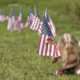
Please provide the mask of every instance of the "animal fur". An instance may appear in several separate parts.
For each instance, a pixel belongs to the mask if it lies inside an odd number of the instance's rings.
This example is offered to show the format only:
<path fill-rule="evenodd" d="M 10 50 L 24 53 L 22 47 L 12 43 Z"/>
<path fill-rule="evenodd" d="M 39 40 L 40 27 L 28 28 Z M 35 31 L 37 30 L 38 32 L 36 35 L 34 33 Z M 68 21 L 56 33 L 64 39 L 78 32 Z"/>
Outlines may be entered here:
<path fill-rule="evenodd" d="M 62 56 L 61 57 L 61 65 L 64 66 L 68 64 L 74 63 L 74 62 L 78 61 L 78 41 L 77 40 L 73 35 L 69 33 L 65 33 L 58 42 L 59 47 L 61 51 Z"/>
<path fill-rule="evenodd" d="M 78 41 L 73 35 L 69 33 L 65 33 L 58 42 L 59 50 L 60 48 L 61 52 L 62 55 L 60 59 L 61 59 L 60 66 L 60 68 L 63 72 L 63 70 L 67 69 L 78 66 L 80 59 L 80 55 L 79 57 L 80 53 L 79 55 L 78 45 Z M 52 62 L 58 61 L 54 59 L 56 58 L 52 58 Z M 80 68 L 79 68 L 75 70 L 76 71 L 77 70 L 78 72 L 78 69 L 80 70 Z"/>

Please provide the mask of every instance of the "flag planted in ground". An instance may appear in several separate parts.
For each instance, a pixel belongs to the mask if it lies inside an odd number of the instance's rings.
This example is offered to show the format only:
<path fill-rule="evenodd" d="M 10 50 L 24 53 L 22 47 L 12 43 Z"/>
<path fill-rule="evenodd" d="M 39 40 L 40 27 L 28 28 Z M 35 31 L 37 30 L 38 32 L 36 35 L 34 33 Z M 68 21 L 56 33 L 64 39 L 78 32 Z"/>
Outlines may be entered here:
<path fill-rule="evenodd" d="M 25 24 L 25 28 L 26 27 L 30 28 L 32 23 L 33 14 L 31 6 L 30 5 L 28 14 L 27 19 Z"/>
<path fill-rule="evenodd" d="M 4 22 L 6 19 L 7 21 L 7 17 L 3 15 L 2 14 L 0 10 L 0 22 Z"/>
<path fill-rule="evenodd" d="M 19 15 L 16 20 L 15 25 L 15 30 L 19 30 L 17 31 L 22 32 L 23 27 L 22 18 L 22 12 L 20 7 Z"/>
<path fill-rule="evenodd" d="M 47 8 L 45 11 L 45 16 L 47 20 L 47 22 L 49 26 L 53 36 L 55 37 L 56 35 L 56 29 L 53 22 L 52 21 L 49 14 L 48 13 Z"/>
<path fill-rule="evenodd" d="M 48 23 L 49 28 L 52 33 L 52 36 L 55 37 L 56 35 L 56 29 L 51 19 L 49 14 L 48 13 L 47 9 L 46 8 L 44 15 L 43 15 L 45 18 L 47 25 Z M 43 27 L 42 22 L 41 20 L 41 24 L 38 30 L 38 32 L 39 36 L 42 32 L 41 29 L 42 31 L 42 25 Z"/>
<path fill-rule="evenodd" d="M 47 35 L 42 35 L 41 33 L 40 38 L 40 40 L 38 48 L 38 55 L 48 56 L 52 56 L 57 57 L 61 56 L 61 53 L 59 49 L 57 44 L 53 43 L 55 44 L 52 44 L 48 43 L 48 39 L 51 38 Z M 54 40 L 53 41 L 54 43 Z"/>
<path fill-rule="evenodd" d="M 14 27 L 16 19 L 15 18 L 13 11 L 13 9 L 11 9 L 11 13 L 9 14 L 11 14 L 9 18 L 8 16 L 8 24 L 7 29 L 11 31 L 11 32 L 14 31 Z"/>
<path fill-rule="evenodd" d="M 34 6 L 34 15 L 32 19 L 32 23 L 30 28 L 33 30 L 36 30 L 34 31 L 38 30 L 41 24 L 41 23 L 38 12 L 37 13 L 37 8 L 38 7 Z"/>
<path fill-rule="evenodd" d="M 54 37 L 51 30 L 50 31 L 50 26 L 48 24 L 45 14 L 44 14 L 42 22 L 42 27 L 41 31 L 39 44 L 38 49 L 38 53 L 39 55 L 48 56 L 52 56 L 57 57 L 61 56 L 61 54 L 57 44 L 55 40 L 54 41 Z M 51 44 L 47 42 L 49 41 L 54 43 L 55 44 Z"/>

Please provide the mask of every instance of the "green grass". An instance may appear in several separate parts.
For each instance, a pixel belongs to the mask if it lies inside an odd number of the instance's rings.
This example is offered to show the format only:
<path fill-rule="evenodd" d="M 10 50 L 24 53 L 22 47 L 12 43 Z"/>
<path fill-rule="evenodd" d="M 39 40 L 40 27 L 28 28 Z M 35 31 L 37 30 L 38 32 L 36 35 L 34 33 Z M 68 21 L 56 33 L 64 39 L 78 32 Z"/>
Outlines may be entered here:
<path fill-rule="evenodd" d="M 59 59 L 57 63 L 53 64 L 51 62 L 51 57 L 38 56 L 37 53 L 37 48 L 39 40 L 39 35 L 35 32 L 29 29 L 24 29 L 24 33 L 22 34 L 17 33 L 19 32 L 15 32 L 11 33 L 10 31 L 7 31 L 7 20 L 6 22 L 0 23 L 0 80 L 79 80 L 80 78 L 80 76 L 75 74 L 71 75 L 72 74 L 63 74 L 62 76 L 58 77 L 56 75 L 56 71 L 59 67 Z M 25 22 L 27 16 L 28 10 L 28 8 L 31 4 L 32 6 L 36 4 L 38 7 L 38 11 L 41 19 L 44 12 L 45 8 L 47 8 L 50 15 L 56 27 L 57 33 L 56 40 L 57 40 L 61 37 L 63 33 L 68 32 L 69 32 L 75 35 L 78 40 L 80 39 L 80 1 L 78 0 L 0 0 L 0 10 L 6 15 L 10 15 L 10 9 L 13 7 L 15 13 L 18 15 L 19 10 L 20 6 L 22 8 L 23 18 L 23 22 Z M 19 5 L 15 6 L 14 5 L 15 3 Z"/>

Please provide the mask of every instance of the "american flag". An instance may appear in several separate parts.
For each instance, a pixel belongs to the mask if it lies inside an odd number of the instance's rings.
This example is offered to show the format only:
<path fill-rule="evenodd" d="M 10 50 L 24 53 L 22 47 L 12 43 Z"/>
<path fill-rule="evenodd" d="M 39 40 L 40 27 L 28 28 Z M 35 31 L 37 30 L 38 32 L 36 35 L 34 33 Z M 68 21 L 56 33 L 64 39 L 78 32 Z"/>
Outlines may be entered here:
<path fill-rule="evenodd" d="M 48 23 L 48 25 L 52 33 L 52 37 L 53 35 L 55 38 L 56 34 L 56 29 L 48 13 L 47 9 L 46 8 L 44 15 L 47 21 L 46 23 Z M 41 25 L 38 30 L 38 33 L 40 36 L 42 28 L 42 23 L 41 21 Z"/>
<path fill-rule="evenodd" d="M 34 31 L 38 30 L 41 24 L 41 22 L 37 11 L 37 7 L 35 5 L 34 10 L 34 15 L 32 19 L 32 23 L 30 28 L 33 30 L 36 30 Z"/>
<path fill-rule="evenodd" d="M 7 21 L 7 17 L 3 15 L 2 14 L 0 10 L 0 22 L 4 22 L 6 19 Z"/>
<path fill-rule="evenodd" d="M 41 29 L 42 34 L 40 36 L 40 40 L 38 48 L 38 53 L 39 55 L 48 56 L 52 56 L 57 57 L 61 56 L 61 55 L 60 51 L 56 42 L 52 37 L 53 35 L 51 31 L 47 22 L 47 19 L 45 18 L 45 14 L 44 14 L 42 22 L 42 31 Z M 47 42 L 50 41 L 54 42 L 54 44 L 51 44 Z"/>
<path fill-rule="evenodd" d="M 55 37 L 56 35 L 56 29 L 48 13 L 47 9 L 46 8 L 45 14 L 47 21 L 51 31 L 53 36 Z"/>
<path fill-rule="evenodd" d="M 11 32 L 14 31 L 14 25 L 16 20 L 15 19 L 14 12 L 13 14 L 13 9 L 11 9 L 11 14 L 9 18 L 8 16 L 8 25 L 7 29 L 11 31 Z"/>
<path fill-rule="evenodd" d="M 22 32 L 23 27 L 22 18 L 21 7 L 20 9 L 19 16 L 17 18 L 15 24 L 15 30 L 19 30 L 17 31 Z"/>
<path fill-rule="evenodd" d="M 30 5 L 29 10 L 28 17 L 27 18 L 25 26 L 26 27 L 30 28 L 32 23 L 32 19 L 33 15 L 31 6 Z"/>

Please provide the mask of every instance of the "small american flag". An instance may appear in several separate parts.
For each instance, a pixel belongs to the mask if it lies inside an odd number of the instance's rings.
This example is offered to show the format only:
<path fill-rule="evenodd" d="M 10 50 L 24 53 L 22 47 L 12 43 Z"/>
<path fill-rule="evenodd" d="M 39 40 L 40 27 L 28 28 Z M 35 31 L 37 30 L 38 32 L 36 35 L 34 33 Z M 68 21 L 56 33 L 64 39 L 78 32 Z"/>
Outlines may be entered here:
<path fill-rule="evenodd" d="M 21 7 L 20 9 L 19 16 L 17 18 L 15 24 L 15 29 L 19 31 L 20 32 L 22 32 L 23 27 L 22 18 Z"/>
<path fill-rule="evenodd" d="M 0 22 L 4 22 L 6 19 L 7 21 L 7 17 L 3 15 L 2 14 L 0 10 Z"/>
<path fill-rule="evenodd" d="M 32 23 L 30 28 L 33 30 L 36 30 L 34 31 L 38 30 L 41 24 L 41 22 L 37 11 L 37 7 L 35 5 L 34 10 L 34 15 L 32 19 Z"/>
<path fill-rule="evenodd" d="M 46 23 L 48 23 L 48 25 L 52 33 L 52 37 L 53 35 L 55 38 L 56 34 L 56 29 L 48 13 L 47 9 L 46 9 L 44 14 L 43 17 L 44 15 L 47 21 Z M 40 35 L 41 34 L 42 26 L 42 21 L 41 24 L 38 30 L 38 34 Z"/>
<path fill-rule="evenodd" d="M 56 41 L 54 41 L 52 37 L 53 35 L 47 22 L 47 19 L 45 18 L 45 14 L 44 14 L 42 22 L 42 28 L 41 32 L 39 45 L 38 48 L 38 53 L 39 55 L 48 56 L 52 56 L 57 57 L 61 56 L 61 54 L 57 44 Z M 50 41 L 54 42 L 54 45 L 46 42 Z"/>
<path fill-rule="evenodd" d="M 16 20 L 13 12 L 13 9 L 11 9 L 11 14 L 9 18 L 8 16 L 8 24 L 7 29 L 11 31 L 11 32 L 14 31 L 14 25 Z"/>
<path fill-rule="evenodd" d="M 46 8 L 45 15 L 45 16 L 47 20 L 49 26 L 53 36 L 55 37 L 56 35 L 56 29 L 48 13 L 47 9 Z"/>
<path fill-rule="evenodd" d="M 32 9 L 33 8 L 29 7 L 29 11 L 28 15 L 25 26 L 26 27 L 30 28 L 32 23 L 32 18 L 33 16 Z"/>
<path fill-rule="evenodd" d="M 52 56 L 57 57 L 61 56 L 60 50 L 59 49 L 57 45 L 58 44 L 53 44 L 55 45 L 48 43 L 47 42 L 49 38 L 49 36 L 47 35 L 42 35 L 41 33 L 40 38 L 40 40 L 38 48 L 38 53 L 39 55 L 48 56 Z"/>

